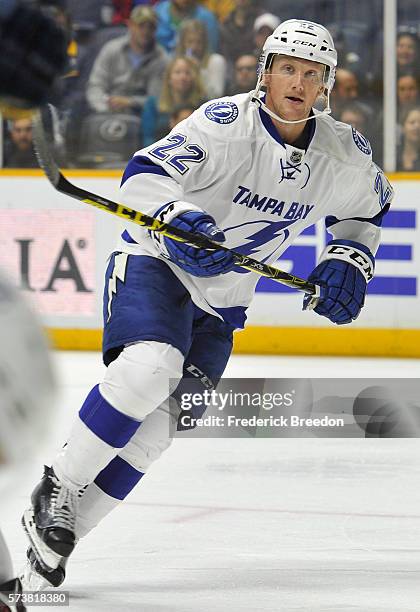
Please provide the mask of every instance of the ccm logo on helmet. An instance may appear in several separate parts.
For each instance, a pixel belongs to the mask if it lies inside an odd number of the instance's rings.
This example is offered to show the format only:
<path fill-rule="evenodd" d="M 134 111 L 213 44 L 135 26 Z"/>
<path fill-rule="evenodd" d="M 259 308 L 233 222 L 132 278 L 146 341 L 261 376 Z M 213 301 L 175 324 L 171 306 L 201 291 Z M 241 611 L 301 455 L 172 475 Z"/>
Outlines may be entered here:
<path fill-rule="evenodd" d="M 294 40 L 292 44 L 299 44 L 303 46 L 307 46 L 315 48 L 317 44 L 307 41 Z"/>

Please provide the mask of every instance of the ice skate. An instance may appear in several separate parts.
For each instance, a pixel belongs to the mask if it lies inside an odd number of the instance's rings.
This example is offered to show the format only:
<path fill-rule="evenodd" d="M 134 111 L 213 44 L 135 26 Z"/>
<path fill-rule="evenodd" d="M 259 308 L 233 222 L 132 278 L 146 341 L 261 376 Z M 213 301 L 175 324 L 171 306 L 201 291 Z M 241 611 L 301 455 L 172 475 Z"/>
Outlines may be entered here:
<path fill-rule="evenodd" d="M 58 568 L 63 557 L 67 558 L 73 550 L 76 542 L 75 529 L 78 501 L 84 490 L 75 491 L 68 488 L 61 483 L 55 474 L 53 469 L 45 466 L 44 475 L 41 481 L 31 495 L 32 507 L 25 511 L 22 521 L 25 530 L 30 540 L 33 553 L 40 565 L 45 571 L 50 572 Z"/>
<path fill-rule="evenodd" d="M 29 591 L 40 591 L 54 587 L 58 587 L 64 582 L 66 574 L 65 569 L 68 559 L 68 557 L 63 557 L 55 570 L 47 571 L 38 560 L 31 546 L 27 549 L 27 562 L 21 573 L 20 578 L 23 589 Z"/>

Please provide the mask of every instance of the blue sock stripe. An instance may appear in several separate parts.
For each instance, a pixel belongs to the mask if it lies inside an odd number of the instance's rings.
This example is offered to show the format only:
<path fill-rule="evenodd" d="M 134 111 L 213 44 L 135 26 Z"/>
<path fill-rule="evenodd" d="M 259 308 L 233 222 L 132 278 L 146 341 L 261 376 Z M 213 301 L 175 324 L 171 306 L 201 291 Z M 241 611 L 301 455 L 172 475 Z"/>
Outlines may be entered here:
<path fill-rule="evenodd" d="M 116 499 L 123 500 L 137 484 L 144 474 L 133 467 L 123 459 L 117 455 L 98 475 L 95 480 L 95 484 L 103 491 Z"/>
<path fill-rule="evenodd" d="M 115 448 L 123 448 L 128 442 L 137 430 L 141 423 L 117 410 L 102 397 L 99 390 L 99 385 L 96 385 L 90 392 L 87 397 L 79 412 L 79 417 L 93 433 L 106 443 Z"/>

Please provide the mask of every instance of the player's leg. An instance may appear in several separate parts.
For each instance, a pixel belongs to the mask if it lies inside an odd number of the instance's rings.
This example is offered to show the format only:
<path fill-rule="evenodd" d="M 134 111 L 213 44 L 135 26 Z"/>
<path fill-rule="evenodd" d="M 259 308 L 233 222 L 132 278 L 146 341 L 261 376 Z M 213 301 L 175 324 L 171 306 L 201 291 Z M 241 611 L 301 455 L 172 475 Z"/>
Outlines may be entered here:
<path fill-rule="evenodd" d="M 140 426 L 142 421 L 165 400 L 170 392 L 168 381 L 181 378 L 183 361 L 191 342 L 193 308 L 188 292 L 163 262 L 150 257 L 133 256 L 117 253 L 112 256 L 107 272 L 104 299 L 104 360 L 108 367 L 104 380 L 92 389 L 81 408 L 67 443 L 55 459 L 52 468 L 46 468 L 44 477 L 32 495 L 32 508 L 24 514 L 24 524 L 39 561 L 47 569 L 55 569 L 61 558 L 70 555 L 75 543 L 75 522 L 80 498 L 84 490 L 129 441 Z"/>
<path fill-rule="evenodd" d="M 115 507 L 125 498 L 143 477 L 149 468 L 171 444 L 176 428 L 182 430 L 179 417 L 181 413 L 179 406 L 174 404 L 173 400 L 178 400 L 186 384 L 189 392 L 193 389 L 190 383 L 194 383 L 194 391 L 201 393 L 206 389 L 211 389 L 216 387 L 224 371 L 232 350 L 232 327 L 216 317 L 207 314 L 195 307 L 195 319 L 193 327 L 193 338 L 191 347 L 185 359 L 182 379 L 171 397 L 160 405 L 158 409 L 147 416 L 141 426 L 121 452 L 102 471 L 88 488 L 80 503 L 77 524 L 78 537 L 83 537 L 92 529 Z M 201 416 L 205 409 L 204 404 L 197 416 Z"/>
<path fill-rule="evenodd" d="M 172 438 L 171 430 L 176 428 L 177 416 L 170 410 L 168 400 L 146 417 L 139 429 L 126 446 L 98 475 L 93 483 L 89 485 L 80 500 L 78 510 L 75 529 L 76 541 L 88 533 L 124 499 L 145 474 L 153 461 L 170 445 Z M 47 588 L 60 586 L 65 579 L 66 567 L 68 557 L 63 557 L 55 570 L 46 570 L 39 562 L 33 550 L 30 546 L 27 553 L 28 559 L 22 575 L 22 582 L 26 590 L 40 590 Z"/>
<path fill-rule="evenodd" d="M 117 506 L 121 503 L 142 478 L 150 466 L 172 442 L 173 434 L 178 422 L 178 429 L 186 429 L 179 425 L 180 408 L 175 409 L 172 400 L 167 400 L 156 410 L 147 416 L 141 426 L 121 452 L 102 470 L 93 483 L 89 485 L 80 501 L 76 525 L 77 538 L 83 537 Z M 195 316 L 192 345 L 184 363 L 183 378 L 172 396 L 178 397 L 184 388 L 183 381 L 188 378 L 188 392 L 192 391 L 190 382 L 194 382 L 194 390 L 200 393 L 216 386 L 224 371 L 232 349 L 232 327 L 217 318 L 210 316 L 195 308 Z M 34 589 L 60 585 L 65 577 L 65 563 L 62 562 L 58 568 L 52 572 L 46 572 L 39 564 L 33 554 L 25 572 L 25 587 Z M 199 417 L 205 410 L 204 404 L 200 411 L 195 416 Z"/>

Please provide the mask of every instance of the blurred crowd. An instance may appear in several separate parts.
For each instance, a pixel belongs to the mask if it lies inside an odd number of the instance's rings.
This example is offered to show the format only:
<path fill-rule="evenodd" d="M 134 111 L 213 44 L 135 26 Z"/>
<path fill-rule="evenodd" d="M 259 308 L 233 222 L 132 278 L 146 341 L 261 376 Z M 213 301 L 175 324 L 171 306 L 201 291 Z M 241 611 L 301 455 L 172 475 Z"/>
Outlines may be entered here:
<path fill-rule="evenodd" d="M 205 101 L 222 96 L 251 91 L 255 86 L 259 54 L 265 40 L 281 21 L 291 18 L 301 18 L 317 21 L 330 29 L 336 44 L 339 60 L 331 103 L 334 118 L 352 125 L 371 140 L 375 162 L 382 165 L 383 97 L 383 0 L 377 0 L 131 0 L 31 0 L 64 27 L 68 37 L 68 73 L 58 81 L 51 102 L 55 107 L 53 137 L 57 157 L 64 167 L 121 168 L 135 151 L 158 140 Z M 420 2 L 416 0 L 398 0 L 397 65 L 398 146 L 397 169 L 403 171 L 420 171 L 420 62 Z M 27 119 L 4 123 L 3 167 L 27 168 L 38 166 L 33 152 L 31 126 Z"/>

